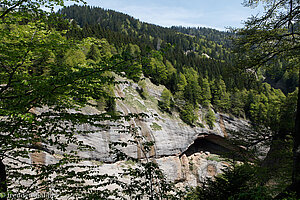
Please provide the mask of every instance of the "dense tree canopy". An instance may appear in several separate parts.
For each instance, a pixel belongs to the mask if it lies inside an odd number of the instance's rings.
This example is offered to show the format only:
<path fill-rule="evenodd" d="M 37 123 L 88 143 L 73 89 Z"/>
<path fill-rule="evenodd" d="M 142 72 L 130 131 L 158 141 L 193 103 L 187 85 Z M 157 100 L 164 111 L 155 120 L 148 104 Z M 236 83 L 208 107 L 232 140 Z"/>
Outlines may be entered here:
<path fill-rule="evenodd" d="M 254 16 L 245 22 L 245 27 L 237 30 L 238 36 L 235 42 L 237 48 L 236 51 L 245 53 L 240 54 L 241 67 L 245 68 L 249 68 L 254 72 L 258 72 L 261 66 L 265 67 L 272 66 L 272 63 L 278 64 L 279 61 L 283 61 L 299 75 L 300 44 L 299 14 L 300 6 L 298 0 L 268 0 L 262 1 L 258 0 L 244 1 L 246 6 L 254 7 L 261 3 L 265 6 L 265 13 L 260 16 Z M 280 122 L 280 118 L 275 117 L 280 111 L 276 109 L 276 104 L 280 104 L 280 100 L 271 98 L 269 102 L 263 105 L 259 102 L 267 102 L 267 96 L 263 96 L 259 99 L 253 98 L 256 103 L 252 104 L 252 109 L 259 111 L 257 116 L 253 116 L 257 121 L 262 116 L 269 116 L 273 122 L 267 122 L 272 129 L 277 127 L 277 131 L 273 138 L 273 144 L 269 153 L 269 155 L 277 151 L 273 149 L 278 149 L 283 148 L 279 145 L 276 145 L 277 141 L 283 140 L 287 135 L 292 134 L 286 130 L 282 130 L 275 124 Z M 293 144 L 293 159 L 294 163 L 293 168 L 292 182 L 291 186 L 287 188 L 287 191 L 296 191 L 299 198 L 300 178 L 300 154 L 299 150 L 300 146 L 300 99 L 298 94 L 298 102 L 297 113 L 294 132 L 292 130 Z M 271 112 L 269 113 L 267 107 L 271 107 Z M 277 94 L 278 97 L 283 96 Z"/>

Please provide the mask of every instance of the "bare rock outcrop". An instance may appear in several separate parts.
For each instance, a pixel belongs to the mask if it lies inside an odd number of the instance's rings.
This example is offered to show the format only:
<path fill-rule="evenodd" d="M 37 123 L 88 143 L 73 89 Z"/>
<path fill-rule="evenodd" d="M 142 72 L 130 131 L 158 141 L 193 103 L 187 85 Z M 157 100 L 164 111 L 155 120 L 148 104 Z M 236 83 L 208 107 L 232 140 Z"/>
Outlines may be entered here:
<path fill-rule="evenodd" d="M 216 113 L 217 120 L 213 129 L 209 129 L 204 120 L 200 122 L 205 126 L 203 127 L 192 127 L 182 122 L 177 112 L 167 113 L 160 110 L 158 106 L 158 102 L 161 93 L 164 87 L 152 84 L 149 79 L 146 79 L 146 88 L 149 95 L 146 100 L 142 98 L 137 91 L 138 84 L 131 82 L 116 86 L 115 95 L 125 99 L 117 101 L 117 110 L 123 114 L 136 113 L 145 113 L 149 117 L 141 119 L 133 119 L 129 121 L 125 121 L 124 125 L 138 128 L 138 133 L 147 140 L 156 142 L 151 150 L 150 155 L 158 164 L 170 181 L 175 181 L 178 186 L 195 186 L 208 177 L 212 177 L 221 172 L 221 169 L 228 165 L 218 154 L 218 152 L 234 150 L 235 148 L 226 143 L 225 138 L 230 137 L 230 130 L 237 131 L 241 129 L 247 129 L 249 126 L 248 122 L 244 120 L 231 118 L 227 115 Z M 76 127 L 80 130 L 96 130 L 93 134 L 82 135 L 77 137 L 82 141 L 94 147 L 95 151 L 80 152 L 80 155 L 90 160 L 88 164 L 98 166 L 100 171 L 111 173 L 118 173 L 121 163 L 112 163 L 112 159 L 109 153 L 109 143 L 121 141 L 125 142 L 133 138 L 127 134 L 120 134 L 112 128 L 107 130 L 99 129 L 87 125 Z M 40 157 L 33 155 L 32 160 L 34 162 L 52 163 L 59 159 L 59 155 L 54 156 L 47 154 Z M 130 145 L 123 149 L 126 154 L 138 158 L 142 158 L 143 156 L 139 148 L 134 145 Z M 93 107 L 85 107 L 81 112 L 87 114 L 96 114 L 102 112 Z M 205 110 L 200 109 L 200 112 L 205 112 Z"/>

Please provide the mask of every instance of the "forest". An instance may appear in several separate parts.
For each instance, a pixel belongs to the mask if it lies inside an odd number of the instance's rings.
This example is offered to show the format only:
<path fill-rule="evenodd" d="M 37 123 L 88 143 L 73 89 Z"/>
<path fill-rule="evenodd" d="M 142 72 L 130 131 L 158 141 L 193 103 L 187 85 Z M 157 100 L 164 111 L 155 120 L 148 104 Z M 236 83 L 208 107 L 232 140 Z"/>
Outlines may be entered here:
<path fill-rule="evenodd" d="M 258 3 L 266 4 L 266 12 L 264 16 L 250 19 L 243 28 L 225 32 L 203 27 L 188 27 L 174 26 L 167 28 L 143 22 L 126 14 L 97 7 L 75 5 L 64 7 L 56 12 L 53 11 L 54 5 L 63 5 L 62 1 L 57 0 L 39 1 L 8 1 L 0 2 L 0 35 L 1 39 L 0 66 L 0 199 L 7 199 L 8 194 L 56 190 L 60 197 L 70 196 L 76 199 L 122 199 L 123 197 L 118 190 L 98 189 L 111 184 L 118 184 L 125 189 L 121 193 L 137 199 L 144 197 L 151 199 L 299 199 L 300 195 L 298 190 L 300 181 L 299 120 L 298 88 L 299 84 L 299 2 L 295 0 L 257 1 L 245 1 L 247 6 L 254 6 Z M 106 121 L 112 121 L 121 132 L 129 132 L 130 127 L 122 127 L 119 121 L 143 117 L 143 113 L 123 115 L 116 112 L 116 98 L 114 94 L 114 86 L 120 83 L 115 79 L 114 74 L 130 79 L 140 86 L 139 93 L 143 98 L 147 98 L 145 78 L 149 78 L 155 85 L 165 85 L 159 104 L 161 110 L 168 113 L 179 112 L 181 120 L 193 127 L 203 127 L 198 115 L 199 109 L 206 109 L 205 120 L 212 130 L 216 120 L 215 113 L 224 113 L 232 117 L 251 121 L 252 130 L 259 134 L 252 137 L 252 133 L 241 133 L 232 142 L 250 149 L 262 143 L 270 147 L 265 159 L 253 162 L 244 157 L 243 165 L 235 164 L 214 179 L 209 179 L 198 187 L 179 191 L 172 184 L 168 183 L 155 162 L 144 163 L 125 155 L 116 148 L 114 153 L 116 161 L 120 160 L 133 161 L 140 164 L 140 168 L 128 170 L 122 175 L 135 177 L 131 184 L 121 182 L 114 177 L 94 174 L 91 166 L 80 166 L 81 172 L 75 171 L 82 159 L 77 155 L 81 150 L 94 150 L 76 138 L 76 134 L 89 134 L 96 130 L 78 130 L 72 124 L 80 125 L 89 124 L 102 129 L 108 128 Z M 29 164 L 24 161 L 31 154 L 43 152 L 51 153 L 53 146 L 57 152 L 63 152 L 59 162 L 52 165 L 45 165 L 38 163 Z M 75 111 L 87 105 L 95 106 L 90 101 L 94 101 L 105 110 L 101 115 L 85 115 Z M 70 145 L 77 146 L 70 154 L 65 153 Z M 153 144 L 144 142 L 146 153 Z M 14 182 L 20 183 L 16 190 L 10 189 Z M 52 9 L 52 13 L 41 9 L 42 6 Z M 86 181 L 93 181 L 97 184 L 82 185 Z M 139 136 L 135 136 L 133 143 L 140 142 Z M 21 184 L 25 180 L 29 181 L 32 185 Z M 145 178 L 145 182 L 138 183 L 140 178 Z M 112 146 L 127 146 L 119 143 Z M 46 186 L 51 182 L 52 188 Z M 8 163 L 4 159 L 12 159 Z"/>
<path fill-rule="evenodd" d="M 142 63 L 141 69 L 144 76 L 150 78 L 154 83 L 165 85 L 170 91 L 170 97 L 173 101 L 172 106 L 178 107 L 181 111 L 183 120 L 187 123 L 193 125 L 196 117 L 192 112 L 200 105 L 206 107 L 210 105 L 217 111 L 231 114 L 235 116 L 249 119 L 256 124 L 275 128 L 281 124 L 280 116 L 294 116 L 283 112 L 289 112 L 283 108 L 288 101 L 296 95 L 296 87 L 298 83 L 298 72 L 290 69 L 284 60 L 280 60 L 265 69 L 260 69 L 253 73 L 245 72 L 238 69 L 234 62 L 236 56 L 232 52 L 233 45 L 229 37 L 235 37 L 232 33 L 205 28 L 189 28 L 179 27 L 165 28 L 150 24 L 144 23 L 127 15 L 113 11 L 89 6 L 72 6 L 60 10 L 59 13 L 72 20 L 72 26 L 77 27 L 68 32 L 66 36 L 80 38 L 93 37 L 105 40 L 117 52 L 135 57 L 142 55 L 148 59 Z M 163 109 L 170 108 L 171 105 L 165 105 Z M 99 57 L 95 51 L 95 58 Z"/>

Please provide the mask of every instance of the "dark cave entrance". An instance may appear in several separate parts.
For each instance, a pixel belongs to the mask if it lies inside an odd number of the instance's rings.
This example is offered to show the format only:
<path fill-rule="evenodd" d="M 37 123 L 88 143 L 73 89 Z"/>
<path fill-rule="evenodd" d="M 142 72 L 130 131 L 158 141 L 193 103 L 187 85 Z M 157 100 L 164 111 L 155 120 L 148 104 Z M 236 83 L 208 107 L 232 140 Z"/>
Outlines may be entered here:
<path fill-rule="evenodd" d="M 185 154 L 186 156 L 190 156 L 193 154 L 203 152 L 203 153 L 208 152 L 212 154 L 215 154 L 225 158 L 229 158 L 235 160 L 240 160 L 238 161 L 244 160 L 245 156 L 248 154 L 244 149 L 233 144 L 228 140 L 227 139 L 217 135 L 210 134 L 208 135 L 200 135 L 190 146 L 186 151 L 181 154 L 181 156 Z"/>

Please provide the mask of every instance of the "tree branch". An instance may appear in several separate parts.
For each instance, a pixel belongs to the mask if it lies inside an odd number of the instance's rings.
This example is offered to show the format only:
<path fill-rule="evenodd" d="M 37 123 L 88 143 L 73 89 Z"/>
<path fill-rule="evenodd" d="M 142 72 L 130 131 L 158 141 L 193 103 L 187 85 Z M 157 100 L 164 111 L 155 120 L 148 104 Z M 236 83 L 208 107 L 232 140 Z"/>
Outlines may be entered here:
<path fill-rule="evenodd" d="M 5 17 L 5 15 L 6 15 L 14 9 L 19 6 L 27 0 L 21 0 L 14 5 L 7 9 L 0 15 L 0 19 Z"/>

